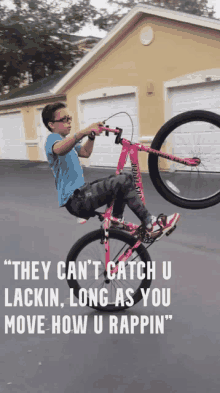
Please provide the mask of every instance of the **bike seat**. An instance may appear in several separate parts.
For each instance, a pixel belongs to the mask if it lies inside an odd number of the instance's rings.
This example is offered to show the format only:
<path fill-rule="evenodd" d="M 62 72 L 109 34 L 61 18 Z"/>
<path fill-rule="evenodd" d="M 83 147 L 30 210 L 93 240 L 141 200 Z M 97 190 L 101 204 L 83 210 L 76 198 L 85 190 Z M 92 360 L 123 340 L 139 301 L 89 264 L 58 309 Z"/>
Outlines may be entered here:
<path fill-rule="evenodd" d="M 98 219 L 99 217 L 100 221 L 103 221 L 103 217 L 104 213 L 101 213 L 97 211 L 94 211 L 92 215 L 90 217 L 84 218 L 78 217 L 77 219 L 77 223 L 80 224 L 85 224 L 89 219 L 89 218 L 93 217 L 98 216 Z"/>

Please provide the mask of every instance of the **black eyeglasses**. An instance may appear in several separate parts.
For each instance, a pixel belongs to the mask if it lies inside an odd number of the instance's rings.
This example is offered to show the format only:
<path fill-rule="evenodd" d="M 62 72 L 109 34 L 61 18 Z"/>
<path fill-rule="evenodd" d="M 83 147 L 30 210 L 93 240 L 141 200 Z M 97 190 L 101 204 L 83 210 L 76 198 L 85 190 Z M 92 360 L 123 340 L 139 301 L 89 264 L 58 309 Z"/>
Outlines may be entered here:
<path fill-rule="evenodd" d="M 72 117 L 70 116 L 66 116 L 62 118 L 61 119 L 52 121 L 53 122 L 68 123 L 70 121 L 72 121 Z"/>

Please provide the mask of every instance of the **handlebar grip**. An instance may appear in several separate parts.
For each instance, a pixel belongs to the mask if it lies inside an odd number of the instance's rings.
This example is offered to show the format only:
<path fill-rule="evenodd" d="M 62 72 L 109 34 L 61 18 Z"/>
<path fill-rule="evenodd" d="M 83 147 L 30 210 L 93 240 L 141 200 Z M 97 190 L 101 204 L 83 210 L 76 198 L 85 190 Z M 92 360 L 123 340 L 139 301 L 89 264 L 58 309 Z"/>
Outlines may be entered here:
<path fill-rule="evenodd" d="M 106 136 L 109 136 L 109 131 L 106 130 L 105 133 Z M 106 124 L 106 128 L 109 128 L 108 124 L 107 126 Z"/>
<path fill-rule="evenodd" d="M 120 144 L 121 140 L 122 131 L 124 131 L 120 128 L 116 127 L 117 130 L 119 130 L 119 133 L 117 135 L 115 140 L 115 144 Z"/>

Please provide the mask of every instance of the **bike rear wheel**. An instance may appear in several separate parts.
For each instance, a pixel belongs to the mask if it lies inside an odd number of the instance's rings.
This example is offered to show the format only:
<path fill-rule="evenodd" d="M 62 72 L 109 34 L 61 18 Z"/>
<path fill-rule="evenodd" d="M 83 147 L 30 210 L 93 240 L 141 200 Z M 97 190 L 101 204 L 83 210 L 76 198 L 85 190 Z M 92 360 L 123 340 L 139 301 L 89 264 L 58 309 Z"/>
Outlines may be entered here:
<path fill-rule="evenodd" d="M 168 153 L 181 158 L 200 158 L 200 164 L 196 167 L 191 167 L 174 162 L 150 153 L 148 160 L 150 177 L 156 189 L 163 198 L 177 206 L 188 209 L 203 209 L 220 203 L 220 116 L 211 112 L 200 110 L 196 110 L 183 113 L 176 116 L 165 123 L 156 135 L 151 146 L 153 149 Z"/>
<path fill-rule="evenodd" d="M 125 263 L 125 270 L 126 278 L 119 278 L 117 273 L 114 280 L 107 280 L 105 269 L 105 247 L 102 243 L 104 231 L 100 229 L 87 234 L 77 241 L 70 250 L 66 262 L 66 276 L 69 287 L 73 288 L 74 294 L 79 300 L 80 296 L 80 289 L 84 287 L 87 291 L 87 296 L 86 305 L 98 310 L 109 311 L 119 311 L 129 307 L 127 303 L 131 304 L 131 297 L 133 306 L 142 299 L 141 288 L 146 289 L 150 287 L 152 278 L 151 279 L 151 272 L 148 278 L 148 268 L 151 267 L 151 260 L 148 252 L 142 244 L 135 250 L 129 259 L 129 262 L 136 261 L 136 265 L 134 265 L 134 279 L 130 278 L 130 267 L 127 260 Z M 135 244 L 137 240 L 130 235 L 122 231 L 115 229 L 109 229 L 110 256 L 110 261 L 117 262 L 119 256 L 131 246 Z M 108 300 L 105 306 L 99 299 L 97 303 L 92 301 L 93 291 L 99 291 L 104 288 L 107 292 L 106 296 Z M 87 275 L 86 279 L 78 277 L 80 261 L 88 261 L 91 260 L 91 264 L 87 263 Z M 75 277 L 67 277 L 70 261 L 75 261 L 76 273 Z M 123 296 L 123 301 L 116 303 L 116 296 L 117 288 L 122 288 Z M 95 270 L 92 261 L 101 261 L 98 272 L 98 279 L 95 279 Z M 139 266 L 139 276 L 137 273 L 137 266 L 140 261 L 144 262 L 143 266 Z M 132 287 L 132 292 L 129 297 L 125 291 Z M 140 279 L 140 273 L 145 278 Z"/>

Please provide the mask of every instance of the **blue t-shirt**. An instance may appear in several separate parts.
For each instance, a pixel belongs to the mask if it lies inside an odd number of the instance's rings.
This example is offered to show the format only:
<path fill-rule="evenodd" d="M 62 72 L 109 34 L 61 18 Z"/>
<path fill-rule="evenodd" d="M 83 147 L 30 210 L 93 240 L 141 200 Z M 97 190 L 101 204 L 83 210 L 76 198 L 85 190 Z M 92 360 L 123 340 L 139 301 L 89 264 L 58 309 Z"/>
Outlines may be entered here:
<path fill-rule="evenodd" d="M 45 149 L 50 168 L 51 168 L 55 178 L 55 182 L 58 193 L 58 198 L 59 206 L 64 206 L 67 202 L 70 196 L 73 194 L 74 190 L 84 185 L 84 180 L 83 171 L 79 161 L 78 154 L 81 148 L 80 143 L 77 143 L 71 151 L 65 155 L 61 156 L 54 153 L 52 149 L 54 144 L 58 141 L 62 141 L 63 139 L 60 134 L 55 133 L 51 133 L 47 138 L 45 145 Z"/>

